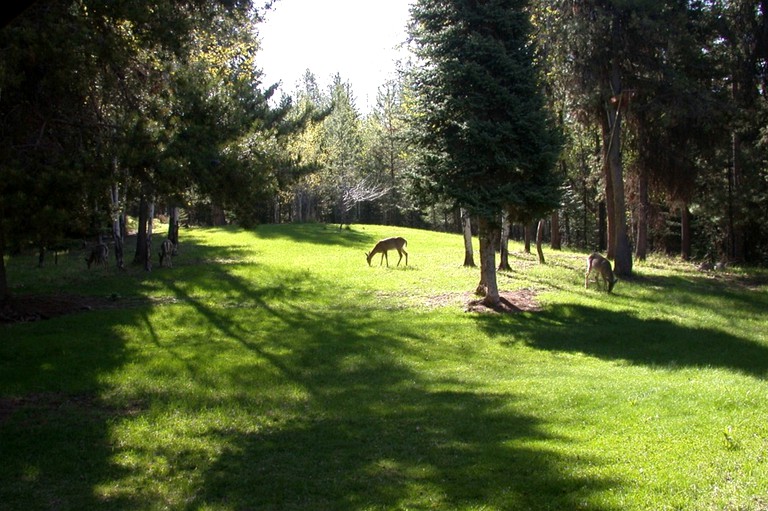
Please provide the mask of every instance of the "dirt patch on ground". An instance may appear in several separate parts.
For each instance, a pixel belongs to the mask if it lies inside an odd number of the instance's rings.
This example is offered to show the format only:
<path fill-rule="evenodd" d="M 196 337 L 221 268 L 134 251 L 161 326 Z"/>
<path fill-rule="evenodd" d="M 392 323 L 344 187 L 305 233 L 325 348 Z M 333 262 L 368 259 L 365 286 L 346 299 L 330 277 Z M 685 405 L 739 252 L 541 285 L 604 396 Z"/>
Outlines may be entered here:
<path fill-rule="evenodd" d="M 537 299 L 538 291 L 533 289 L 525 288 L 512 291 L 500 291 L 500 301 L 499 306 L 495 308 L 491 308 L 483 304 L 483 299 L 470 292 L 456 293 L 449 293 L 430 297 L 425 300 L 424 304 L 430 308 L 463 305 L 465 312 L 494 313 L 507 313 L 536 312 L 542 310 L 541 306 Z"/>
<path fill-rule="evenodd" d="M 523 312 L 536 312 L 541 310 L 541 306 L 537 299 L 537 291 L 530 289 L 520 289 L 513 291 L 500 291 L 500 301 L 498 306 L 492 308 L 485 305 L 482 298 L 470 300 L 465 307 L 465 311 L 470 312 L 513 314 Z"/>

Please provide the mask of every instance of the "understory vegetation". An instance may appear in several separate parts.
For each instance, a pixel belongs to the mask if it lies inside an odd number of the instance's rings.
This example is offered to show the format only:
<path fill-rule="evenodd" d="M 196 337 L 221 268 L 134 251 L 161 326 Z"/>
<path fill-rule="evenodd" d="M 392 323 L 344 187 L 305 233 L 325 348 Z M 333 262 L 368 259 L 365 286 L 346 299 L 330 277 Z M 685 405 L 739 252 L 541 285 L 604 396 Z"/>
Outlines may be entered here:
<path fill-rule="evenodd" d="M 42 321 L 0 325 L 0 497 L 4 510 L 58 509 L 345 510 L 421 509 L 756 510 L 768 508 L 768 273 L 761 270 L 698 271 L 691 263 L 653 256 L 637 264 L 633 279 L 619 281 L 612 294 L 584 285 L 584 252 L 548 251 L 546 265 L 511 243 L 511 271 L 499 272 L 499 291 L 535 300 L 537 305 L 511 314 L 465 311 L 480 271 L 461 266 L 464 253 L 460 235 L 360 224 L 347 229 L 319 224 L 184 229 L 173 268 L 87 268 L 80 250 L 60 254 L 57 263 L 38 269 L 36 255 L 23 253 L 6 260 L 14 296 L 89 297 L 104 304 Z M 408 239 L 409 264 L 367 265 L 364 253 L 386 235 Z"/>

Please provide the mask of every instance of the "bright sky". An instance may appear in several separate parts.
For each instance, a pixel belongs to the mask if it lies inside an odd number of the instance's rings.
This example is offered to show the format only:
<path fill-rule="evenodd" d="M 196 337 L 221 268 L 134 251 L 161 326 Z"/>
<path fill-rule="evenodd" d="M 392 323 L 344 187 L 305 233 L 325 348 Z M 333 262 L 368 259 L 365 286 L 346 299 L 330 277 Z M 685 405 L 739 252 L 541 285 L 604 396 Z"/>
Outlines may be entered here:
<path fill-rule="evenodd" d="M 411 0 L 278 0 L 259 28 L 262 49 L 256 61 L 265 73 L 265 86 L 281 81 L 281 91 L 291 95 L 308 68 L 314 75 L 323 91 L 330 85 L 332 76 L 339 73 L 343 81 L 351 83 L 357 106 L 364 114 L 375 104 L 378 87 L 394 76 L 398 57 L 396 46 L 405 40 Z"/>

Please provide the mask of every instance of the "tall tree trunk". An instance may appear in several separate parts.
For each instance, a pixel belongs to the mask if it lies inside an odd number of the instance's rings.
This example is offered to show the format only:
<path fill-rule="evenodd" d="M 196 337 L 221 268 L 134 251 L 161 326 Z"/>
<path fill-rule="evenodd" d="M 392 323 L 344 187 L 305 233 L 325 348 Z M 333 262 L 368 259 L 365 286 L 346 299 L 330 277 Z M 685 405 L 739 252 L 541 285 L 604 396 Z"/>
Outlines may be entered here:
<path fill-rule="evenodd" d="M 499 233 L 493 222 L 486 218 L 480 216 L 478 223 L 479 238 L 481 269 L 481 279 L 478 288 L 478 292 L 484 295 L 483 304 L 489 307 L 498 307 L 500 300 L 496 278 L 495 253 L 494 241 L 498 239 Z"/>
<path fill-rule="evenodd" d="M 169 223 L 168 234 L 168 238 L 173 244 L 173 255 L 177 255 L 177 249 L 179 241 L 179 206 L 173 206 L 170 208 Z"/>
<path fill-rule="evenodd" d="M 732 164 L 729 170 L 728 180 L 728 259 L 732 261 L 740 262 L 744 260 L 744 235 L 743 228 L 737 214 L 737 208 L 736 203 L 741 186 L 743 170 L 742 157 L 742 144 L 740 135 L 734 132 L 732 135 Z"/>
<path fill-rule="evenodd" d="M 509 263 L 509 255 L 508 246 L 510 230 L 510 226 L 509 217 L 505 211 L 502 215 L 502 222 L 500 238 L 500 263 L 497 270 L 504 271 L 511 271 L 511 267 Z"/>
<path fill-rule="evenodd" d="M 681 206 L 681 258 L 684 260 L 690 260 L 691 256 L 691 229 L 690 225 L 691 215 L 687 202 L 683 202 Z"/>
<path fill-rule="evenodd" d="M 638 205 L 636 223 L 637 221 L 637 233 L 635 253 L 638 260 L 645 261 L 647 256 L 648 234 L 648 217 L 649 207 L 648 184 L 648 172 L 642 168 L 639 170 L 638 183 Z"/>
<path fill-rule="evenodd" d="M 214 204 L 212 207 L 212 222 L 213 226 L 221 226 L 226 225 L 226 217 L 223 209 L 218 205 Z"/>
<path fill-rule="evenodd" d="M 134 264 L 143 264 L 146 256 L 146 249 L 147 233 L 146 229 L 147 225 L 147 216 L 148 212 L 146 195 L 142 194 L 140 198 L 139 208 L 138 227 L 136 242 L 136 249 L 134 257 Z"/>
<path fill-rule="evenodd" d="M 144 263 L 144 267 L 146 271 L 152 271 L 152 265 L 151 252 L 153 229 L 153 223 L 155 208 L 154 200 L 150 200 L 148 204 L 147 224 L 146 235 L 146 241 Z"/>
<path fill-rule="evenodd" d="M 45 256 L 46 252 L 46 248 L 45 244 L 41 241 L 38 245 L 38 268 L 43 268 L 44 264 Z"/>
<path fill-rule="evenodd" d="M 542 246 L 545 223 L 544 219 L 540 219 L 538 223 L 536 239 L 536 247 L 540 264 L 545 264 L 545 260 Z"/>
<path fill-rule="evenodd" d="M 526 222 L 523 226 L 524 244 L 524 252 L 530 255 L 531 251 L 531 245 L 532 231 L 530 222 Z"/>
<path fill-rule="evenodd" d="M 613 178 L 607 153 L 609 145 L 610 135 L 610 128 L 605 130 L 606 137 L 604 146 L 606 152 L 604 156 L 605 160 L 603 167 L 604 175 L 605 188 L 604 192 L 605 196 L 605 201 L 604 205 L 606 214 L 605 218 L 606 222 L 606 227 L 603 233 L 605 237 L 605 245 L 607 258 L 613 259 L 615 255 L 615 242 L 614 225 L 615 221 L 614 216 L 615 208 L 614 195 Z"/>
<path fill-rule="evenodd" d="M 7 301 L 10 297 L 9 287 L 7 281 L 7 275 L 4 261 L 5 251 L 5 241 L 3 225 L 3 218 L 2 211 L 0 211 L 0 303 Z"/>
<path fill-rule="evenodd" d="M 614 246 L 614 272 L 621 277 L 630 277 L 632 273 L 632 253 L 627 231 L 626 214 L 626 207 L 624 193 L 623 168 L 621 153 L 621 128 L 622 90 L 617 57 L 614 56 L 611 66 L 611 89 L 614 93 L 614 97 L 618 96 L 618 103 L 615 108 L 609 100 L 606 104 L 609 137 L 606 152 L 608 167 L 611 180 L 613 195 L 613 212 L 609 211 L 609 232 L 612 236 L 611 242 Z M 614 20 L 614 31 L 620 30 L 619 21 Z M 610 225 L 613 219 L 613 226 Z"/>
<path fill-rule="evenodd" d="M 121 205 L 119 193 L 119 183 L 113 183 L 110 191 L 112 215 L 112 234 L 114 245 L 114 250 L 117 269 L 124 269 L 124 242 L 123 231 L 121 225 L 122 206 Z"/>
<path fill-rule="evenodd" d="M 551 216 L 551 241 L 550 245 L 553 250 L 561 250 L 561 238 L 559 218 L 559 210 L 554 210 Z"/>
<path fill-rule="evenodd" d="M 607 223 L 607 210 L 606 201 L 600 201 L 598 204 L 598 241 L 597 245 L 598 251 L 607 251 L 608 247 L 608 239 L 607 234 L 608 230 Z M 588 246 L 585 238 L 585 242 L 584 246 Z M 586 228 L 586 221 L 585 223 L 585 230 Z"/>
<path fill-rule="evenodd" d="M 463 227 L 463 233 L 465 252 L 464 267 L 476 267 L 473 255 L 472 235 L 471 224 L 471 218 L 468 211 L 464 208 L 460 208 L 460 214 Z"/>

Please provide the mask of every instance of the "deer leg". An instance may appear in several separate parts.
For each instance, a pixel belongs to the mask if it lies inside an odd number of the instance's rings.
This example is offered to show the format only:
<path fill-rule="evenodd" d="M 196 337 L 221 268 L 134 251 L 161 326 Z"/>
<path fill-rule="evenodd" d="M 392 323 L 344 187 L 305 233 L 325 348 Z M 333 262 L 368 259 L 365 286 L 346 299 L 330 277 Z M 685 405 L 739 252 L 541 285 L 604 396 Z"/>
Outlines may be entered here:
<path fill-rule="evenodd" d="M 398 251 L 399 257 L 397 265 L 399 268 L 400 263 L 402 259 L 403 255 L 402 251 L 399 248 Z"/>
<path fill-rule="evenodd" d="M 403 248 L 402 251 L 405 255 L 405 260 L 406 260 L 405 264 L 407 267 L 408 263 L 408 254 Z"/>

